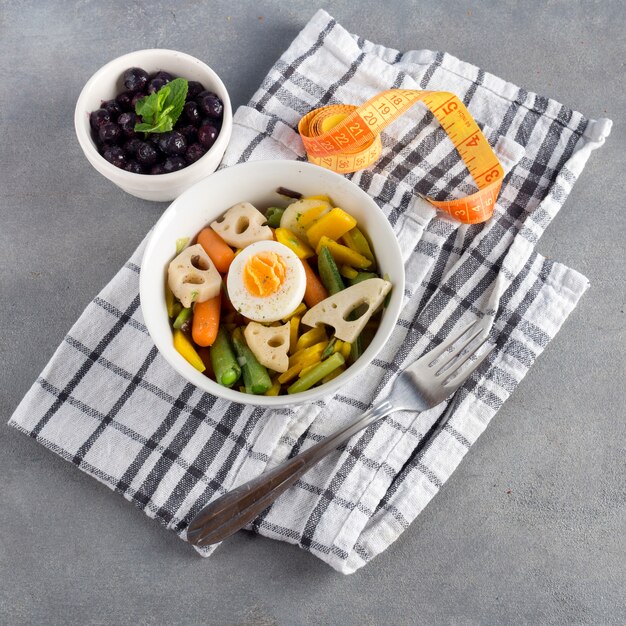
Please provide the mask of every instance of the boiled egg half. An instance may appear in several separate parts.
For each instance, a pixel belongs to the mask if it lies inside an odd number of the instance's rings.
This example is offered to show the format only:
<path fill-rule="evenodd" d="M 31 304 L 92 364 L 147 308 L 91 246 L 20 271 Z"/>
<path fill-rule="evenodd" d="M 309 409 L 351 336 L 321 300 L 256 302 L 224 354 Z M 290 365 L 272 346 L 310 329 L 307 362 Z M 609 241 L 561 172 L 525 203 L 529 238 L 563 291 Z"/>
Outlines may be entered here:
<path fill-rule="evenodd" d="M 244 248 L 236 255 L 229 268 L 227 279 L 227 291 L 234 308 L 242 315 L 255 322 L 270 323 L 279 320 L 290 315 L 303 300 L 306 284 L 305 271 L 301 261 L 292 250 L 277 241 L 258 241 Z"/>

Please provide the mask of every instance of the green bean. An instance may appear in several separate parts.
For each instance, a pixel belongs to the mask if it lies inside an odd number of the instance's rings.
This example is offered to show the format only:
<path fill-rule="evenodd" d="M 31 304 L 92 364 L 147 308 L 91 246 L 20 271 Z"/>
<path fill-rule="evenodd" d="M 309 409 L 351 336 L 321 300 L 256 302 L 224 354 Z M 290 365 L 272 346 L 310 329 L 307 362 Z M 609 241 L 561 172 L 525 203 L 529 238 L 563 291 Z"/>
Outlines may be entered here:
<path fill-rule="evenodd" d="M 212 365 L 216 380 L 220 384 L 227 387 L 231 387 L 239 378 L 241 374 L 241 369 L 233 351 L 227 331 L 224 327 L 220 327 L 214 342 L 210 347 L 209 352 Z"/>
<path fill-rule="evenodd" d="M 322 246 L 318 258 L 318 269 L 320 278 L 330 295 L 333 295 L 346 288 L 345 287 L 337 266 L 327 246 Z"/>
<path fill-rule="evenodd" d="M 327 345 L 322 352 L 320 358 L 321 362 L 327 358 L 333 354 L 335 345 L 336 345 L 337 339 L 336 337 L 333 337 L 328 343 Z"/>
<path fill-rule="evenodd" d="M 280 227 L 280 222 L 285 209 L 280 207 L 269 207 L 266 213 L 266 217 L 267 223 L 270 227 L 275 228 Z"/>
<path fill-rule="evenodd" d="M 239 329 L 236 329 L 233 335 L 233 345 L 238 357 L 242 363 L 242 369 L 243 377 L 246 393 L 255 394 L 263 394 L 273 385 L 266 368 L 258 362 L 253 353 L 247 345 Z"/>
<path fill-rule="evenodd" d="M 192 313 L 192 307 L 188 308 L 183 308 L 178 314 L 175 319 L 172 326 L 176 329 L 181 329 L 182 326 L 191 319 Z"/>
<path fill-rule="evenodd" d="M 288 394 L 293 394 L 305 391 L 309 389 L 318 382 L 345 363 L 345 360 L 339 351 L 316 366 L 306 374 L 293 383 L 287 390 Z"/>

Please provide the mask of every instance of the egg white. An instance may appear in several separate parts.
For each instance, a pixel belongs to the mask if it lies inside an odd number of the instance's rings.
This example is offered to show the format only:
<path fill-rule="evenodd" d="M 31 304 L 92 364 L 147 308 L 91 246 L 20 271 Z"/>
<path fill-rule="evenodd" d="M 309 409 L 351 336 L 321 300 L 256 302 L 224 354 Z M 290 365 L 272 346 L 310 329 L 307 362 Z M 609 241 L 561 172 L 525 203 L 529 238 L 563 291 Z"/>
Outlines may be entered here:
<path fill-rule="evenodd" d="M 244 248 L 234 259 L 231 264 L 228 272 L 226 285 L 229 297 L 235 309 L 244 316 L 256 322 L 269 323 L 279 320 L 289 315 L 302 302 L 306 286 L 306 276 L 304 268 L 300 260 L 293 251 L 286 246 L 276 241 L 258 241 Z M 246 288 L 243 281 L 243 271 L 246 264 L 251 257 L 262 252 L 273 252 L 282 257 L 286 267 L 285 280 L 279 289 L 274 293 L 265 297 L 257 297 L 251 294 Z"/>

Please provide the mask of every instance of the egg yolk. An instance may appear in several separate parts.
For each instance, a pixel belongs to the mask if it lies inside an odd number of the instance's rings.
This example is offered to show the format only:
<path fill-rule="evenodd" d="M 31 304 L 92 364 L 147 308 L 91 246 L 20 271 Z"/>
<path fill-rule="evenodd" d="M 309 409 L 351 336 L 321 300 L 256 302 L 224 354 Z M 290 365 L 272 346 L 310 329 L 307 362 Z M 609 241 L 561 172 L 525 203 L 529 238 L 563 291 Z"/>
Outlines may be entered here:
<path fill-rule="evenodd" d="M 250 294 L 256 297 L 267 297 L 277 292 L 283 284 L 286 274 L 286 265 L 281 256 L 274 252 L 269 251 L 267 252 L 262 252 L 251 257 L 247 262 L 243 271 L 243 282 L 245 287 Z"/>

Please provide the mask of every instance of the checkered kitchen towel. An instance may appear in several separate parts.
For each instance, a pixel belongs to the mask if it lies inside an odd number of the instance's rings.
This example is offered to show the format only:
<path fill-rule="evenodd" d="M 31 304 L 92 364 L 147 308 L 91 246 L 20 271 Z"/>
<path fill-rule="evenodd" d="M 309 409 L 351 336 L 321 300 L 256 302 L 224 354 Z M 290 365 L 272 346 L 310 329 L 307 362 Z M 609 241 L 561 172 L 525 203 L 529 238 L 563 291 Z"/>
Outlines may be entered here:
<path fill-rule="evenodd" d="M 452 329 L 484 315 L 493 318 L 491 335 L 498 348 L 458 394 L 458 405 L 449 424 L 423 456 L 413 454 L 421 439 L 444 407 L 421 414 L 399 413 L 365 430 L 311 471 L 251 525 L 252 531 L 301 546 L 343 573 L 352 573 L 390 545 L 436 494 L 572 310 L 588 284 L 581 274 L 535 253 L 534 246 L 566 198 L 593 148 L 601 145 L 609 123 L 594 122 L 552 100 L 528 92 L 442 52 L 418 51 L 402 53 L 353 37 L 323 11 L 318 12 L 268 74 L 248 106 L 237 110 L 232 142 L 225 157 L 225 166 L 251 159 L 305 159 L 296 130 L 298 119 L 312 108 L 333 103 L 359 103 L 389 87 L 454 91 L 462 98 L 497 151 L 508 173 L 492 220 L 469 227 L 438 216 L 419 196 L 467 195 L 474 188 L 464 166 L 440 126 L 420 104 L 384 131 L 382 159 L 374 166 L 351 177 L 373 197 L 394 228 L 403 250 L 407 278 L 405 306 L 390 341 L 364 374 L 334 397 L 301 409 L 272 411 L 222 401 L 191 386 L 176 374 L 159 355 L 144 326 L 138 297 L 138 274 L 144 244 L 81 315 L 9 422 L 124 496 L 184 538 L 188 522 L 208 501 L 323 438 L 382 396 L 397 371 L 446 338 Z"/>

